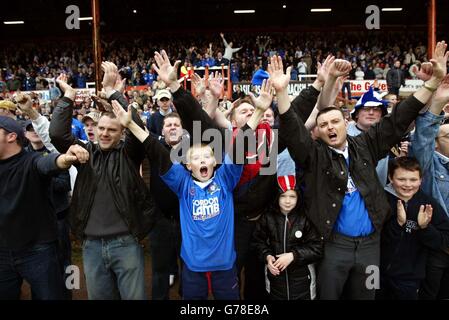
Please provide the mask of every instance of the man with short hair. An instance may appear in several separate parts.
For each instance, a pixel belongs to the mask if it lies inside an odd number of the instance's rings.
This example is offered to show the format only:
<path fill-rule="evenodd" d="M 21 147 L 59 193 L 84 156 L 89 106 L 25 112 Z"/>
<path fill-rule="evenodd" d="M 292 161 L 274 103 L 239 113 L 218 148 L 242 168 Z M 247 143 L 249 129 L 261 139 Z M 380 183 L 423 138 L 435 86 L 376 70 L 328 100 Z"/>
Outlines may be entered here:
<path fill-rule="evenodd" d="M 412 122 L 440 84 L 446 73 L 445 67 L 449 54 L 445 54 L 447 45 L 440 41 L 436 46 L 433 62 L 433 76 L 425 82 L 424 86 L 393 109 L 392 113 L 367 131 L 355 137 L 347 136 L 347 123 L 341 110 L 334 107 L 324 108 L 316 117 L 318 140 L 314 141 L 303 122 L 289 107 L 290 103 L 287 90 L 289 77 L 283 70 L 282 61 L 272 61 L 273 72 L 271 78 L 277 94 L 280 117 L 280 139 L 285 139 L 290 153 L 299 166 L 304 170 L 306 213 L 321 234 L 325 242 L 324 258 L 320 265 L 317 284 L 320 299 L 340 299 L 346 285 L 350 299 L 373 299 L 375 292 L 366 286 L 367 275 L 366 271 L 368 266 L 379 266 L 380 248 L 380 234 L 384 222 L 390 211 L 383 188 L 378 179 L 375 169 L 377 162 L 385 156 L 393 145 L 398 143 Z"/>
<path fill-rule="evenodd" d="M 143 249 L 139 243 L 149 232 L 154 222 L 150 195 L 138 171 L 143 158 L 142 144 L 131 134 L 126 132 L 125 142 L 121 141 L 124 129 L 112 113 L 105 113 L 100 117 L 97 127 L 97 143 L 84 142 L 72 136 L 70 127 L 75 91 L 66 82 L 66 75 L 60 75 L 58 82 L 65 93 L 55 109 L 50 127 L 50 135 L 52 142 L 59 151 L 64 151 L 75 143 L 89 152 L 92 160 L 87 163 L 77 166 L 78 174 L 73 194 L 70 215 L 72 231 L 77 237 L 83 240 L 83 261 L 89 300 L 126 299 L 146 299 L 144 269 L 144 258 Z M 127 106 L 125 98 L 115 87 L 119 77 L 117 68 L 113 63 L 105 62 L 101 65 L 105 72 L 103 84 L 108 101 L 118 100 L 122 106 Z M 132 108 L 135 121 L 143 126 L 134 108 Z"/>
<path fill-rule="evenodd" d="M 31 285 L 32 299 L 39 299 L 52 300 L 63 299 L 63 285 L 62 272 L 58 259 L 56 214 L 48 196 L 51 178 L 75 163 L 85 163 L 89 159 L 89 154 L 79 146 L 74 145 L 67 149 L 67 154 L 50 154 L 44 155 L 32 152 L 26 152 L 23 147 L 25 139 L 22 126 L 16 121 L 8 117 L 0 116 L 0 179 L 1 183 L 0 188 L 0 300 L 9 299 L 19 299 L 23 280 L 27 281 Z"/>
<path fill-rule="evenodd" d="M 404 72 L 400 69 L 401 63 L 398 59 L 394 63 L 394 68 L 393 68 L 389 70 L 388 71 L 386 75 L 386 80 L 389 94 L 390 93 L 392 93 L 398 96 L 399 96 L 399 90 L 401 86 L 405 84 L 405 77 Z"/>

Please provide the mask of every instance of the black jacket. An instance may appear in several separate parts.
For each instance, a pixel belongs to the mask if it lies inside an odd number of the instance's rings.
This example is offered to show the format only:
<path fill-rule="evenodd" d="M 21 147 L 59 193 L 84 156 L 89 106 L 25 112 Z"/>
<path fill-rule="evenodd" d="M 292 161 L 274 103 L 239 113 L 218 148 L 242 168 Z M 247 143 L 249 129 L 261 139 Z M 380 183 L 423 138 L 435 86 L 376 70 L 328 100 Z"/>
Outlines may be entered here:
<path fill-rule="evenodd" d="M 51 179 L 51 182 L 48 195 L 51 203 L 57 215 L 58 219 L 63 219 L 67 214 L 68 210 L 70 206 L 69 199 L 69 193 L 71 190 L 70 175 L 68 170 L 64 170 L 66 171 L 62 171 Z M 28 152 L 36 152 L 47 156 L 50 152 L 44 147 L 39 150 L 34 150 L 31 145 L 25 148 Z"/>
<path fill-rule="evenodd" d="M 234 206 L 237 217 L 253 218 L 259 215 L 271 204 L 276 195 L 272 191 L 277 186 L 276 174 L 272 175 L 261 175 L 259 174 L 250 181 L 235 188 L 234 195 Z M 173 93 L 173 102 L 183 122 L 183 128 L 187 130 L 191 137 L 193 137 L 193 121 L 201 121 L 201 134 L 208 129 L 216 129 L 221 131 L 224 145 L 225 129 L 220 128 L 213 119 L 211 119 L 198 102 L 190 93 L 181 88 Z M 305 123 L 315 105 L 320 92 L 311 86 L 306 89 L 302 90 L 299 96 L 292 101 L 292 108 Z M 278 154 L 285 148 L 285 143 L 280 138 L 278 149 Z M 274 134 L 274 145 L 278 143 Z M 264 167 L 269 167 L 271 163 L 267 163 Z"/>
<path fill-rule="evenodd" d="M 257 252 L 261 261 L 266 265 L 266 258 L 269 254 L 276 258 L 276 255 L 288 252 L 293 252 L 294 259 L 284 272 L 277 276 L 273 276 L 268 270 L 267 274 L 270 281 L 270 292 L 271 296 L 277 299 L 284 299 L 295 300 L 305 296 L 310 292 L 310 274 L 308 265 L 317 262 L 323 256 L 323 243 L 317 231 L 303 213 L 299 210 L 295 209 L 286 216 L 280 212 L 279 208 L 273 207 L 267 211 L 257 222 L 253 237 L 254 238 L 252 246 Z"/>
<path fill-rule="evenodd" d="M 347 187 L 348 169 L 344 156 L 336 152 L 320 140 L 314 141 L 311 137 L 302 120 L 297 117 L 291 107 L 286 113 L 280 115 L 280 138 L 286 141 L 291 156 L 304 171 L 305 189 L 304 197 L 305 211 L 307 216 L 314 224 L 324 238 L 328 239 L 332 232 L 334 224 L 340 211 Z M 370 218 L 376 230 L 380 232 L 383 224 L 390 210 L 383 188 L 378 179 L 376 171 L 377 162 L 386 156 L 393 145 L 400 141 L 410 125 L 424 105 L 414 97 L 410 96 L 394 108 L 392 113 L 382 118 L 382 120 L 367 131 L 355 137 L 347 136 L 350 163 L 349 168 L 352 178 L 363 198 Z"/>
<path fill-rule="evenodd" d="M 420 190 L 405 204 L 407 220 L 402 228 L 397 221 L 397 204 L 398 198 L 390 192 L 386 193 L 392 211 L 392 215 L 386 223 L 382 232 L 381 241 L 381 274 L 390 277 L 397 279 L 412 280 L 421 280 L 425 278 L 427 257 L 429 250 L 435 250 L 440 251 L 449 247 L 449 220 L 445 214 L 443 208 L 432 198 L 426 195 Z M 420 205 L 425 205 L 431 203 L 433 210 L 432 218 L 429 225 L 424 229 L 420 229 L 417 220 Z"/>
<path fill-rule="evenodd" d="M 49 154 L 45 156 L 38 153 L 33 153 L 22 150 L 21 152 L 5 160 L 0 160 L 0 248 L 8 250 L 18 250 L 41 243 L 46 243 L 56 241 L 57 235 L 56 215 L 48 196 L 51 178 L 61 172 L 56 165 L 57 154 Z"/>
<path fill-rule="evenodd" d="M 405 84 L 405 78 L 404 73 L 401 69 L 397 68 L 392 68 L 387 72 L 386 79 L 387 84 L 388 88 L 393 87 L 400 87 Z"/>
<path fill-rule="evenodd" d="M 90 142 L 86 143 L 74 138 L 71 133 L 71 119 L 73 103 L 70 99 L 62 98 L 55 108 L 50 126 L 50 139 L 59 152 L 65 152 L 71 145 L 76 143 L 87 149 L 90 155 L 88 163 L 77 165 L 78 173 L 72 197 L 70 212 L 70 220 L 73 233 L 80 238 L 84 238 L 84 232 L 95 196 L 96 189 L 100 174 L 106 174 L 115 197 L 111 198 L 133 237 L 140 240 L 146 236 L 154 224 L 154 211 L 150 194 L 138 171 L 144 155 L 142 144 L 126 129 L 126 139 L 107 153 L 102 152 L 98 145 Z M 120 93 L 116 92 L 111 96 L 110 100 L 118 100 L 122 106 L 127 106 L 126 101 Z M 143 127 L 142 122 L 137 119 L 135 111 L 133 110 L 133 119 Z"/>

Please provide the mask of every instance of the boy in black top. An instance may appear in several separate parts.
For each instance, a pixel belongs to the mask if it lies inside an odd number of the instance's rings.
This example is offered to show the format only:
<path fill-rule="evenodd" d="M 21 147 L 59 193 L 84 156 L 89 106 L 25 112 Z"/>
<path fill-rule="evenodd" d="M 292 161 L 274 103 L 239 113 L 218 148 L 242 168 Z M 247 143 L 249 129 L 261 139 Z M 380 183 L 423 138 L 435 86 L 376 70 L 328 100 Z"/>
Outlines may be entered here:
<path fill-rule="evenodd" d="M 389 178 L 391 183 L 385 187 L 388 200 L 393 213 L 385 225 L 381 237 L 381 274 L 380 289 L 376 295 L 376 299 L 401 299 L 414 300 L 418 299 L 418 290 L 421 282 L 425 277 L 425 271 L 427 255 L 430 250 L 440 250 L 449 246 L 449 220 L 440 205 L 432 198 L 424 194 L 421 190 L 422 173 L 419 164 L 415 158 L 401 157 L 395 159 L 390 163 Z"/>

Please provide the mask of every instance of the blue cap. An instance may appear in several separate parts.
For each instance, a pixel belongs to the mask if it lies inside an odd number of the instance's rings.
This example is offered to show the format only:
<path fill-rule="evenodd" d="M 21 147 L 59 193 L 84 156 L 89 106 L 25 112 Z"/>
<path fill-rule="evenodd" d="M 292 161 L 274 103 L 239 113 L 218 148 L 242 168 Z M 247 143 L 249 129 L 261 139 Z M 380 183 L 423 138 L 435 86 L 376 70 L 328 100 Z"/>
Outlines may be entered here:
<path fill-rule="evenodd" d="M 22 125 L 17 121 L 9 117 L 5 116 L 0 116 L 0 127 L 9 133 L 16 133 L 18 138 L 23 139 L 24 137 L 24 131 Z"/>
<path fill-rule="evenodd" d="M 368 91 L 363 94 L 362 96 L 357 102 L 354 108 L 351 113 L 352 118 L 355 119 L 355 117 L 360 109 L 364 107 L 381 107 L 382 111 L 382 115 L 386 115 L 387 111 L 388 101 L 382 99 L 379 93 L 374 91 L 372 87 L 370 87 Z"/>

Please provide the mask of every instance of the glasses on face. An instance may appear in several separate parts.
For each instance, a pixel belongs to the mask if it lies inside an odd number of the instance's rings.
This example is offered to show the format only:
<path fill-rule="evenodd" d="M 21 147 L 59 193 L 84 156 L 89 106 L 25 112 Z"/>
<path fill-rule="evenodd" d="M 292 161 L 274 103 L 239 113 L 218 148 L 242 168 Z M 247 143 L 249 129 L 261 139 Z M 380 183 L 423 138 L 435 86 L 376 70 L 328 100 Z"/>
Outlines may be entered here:
<path fill-rule="evenodd" d="M 381 108 L 378 106 L 373 106 L 369 107 L 363 107 L 362 110 L 369 112 L 374 111 L 372 112 L 381 111 Z"/>

